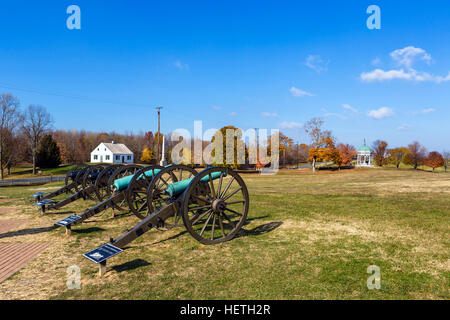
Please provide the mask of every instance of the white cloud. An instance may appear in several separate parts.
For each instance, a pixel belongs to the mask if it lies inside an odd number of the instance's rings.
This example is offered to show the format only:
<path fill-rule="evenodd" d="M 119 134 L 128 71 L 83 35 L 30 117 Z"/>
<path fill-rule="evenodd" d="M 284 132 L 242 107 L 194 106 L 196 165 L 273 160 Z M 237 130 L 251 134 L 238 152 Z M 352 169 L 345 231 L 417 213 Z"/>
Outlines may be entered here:
<path fill-rule="evenodd" d="M 438 83 L 450 81 L 450 71 L 446 77 L 432 75 L 425 72 L 420 72 L 413 69 L 406 70 L 402 69 L 396 70 L 391 70 L 385 71 L 381 69 L 375 69 L 373 71 L 361 74 L 361 80 L 368 82 L 379 82 L 391 80 L 398 79 L 409 81 L 423 82 L 428 81 Z"/>
<path fill-rule="evenodd" d="M 221 107 L 216 105 L 214 105 L 213 104 L 212 109 L 217 110 L 221 110 Z"/>
<path fill-rule="evenodd" d="M 411 46 L 409 46 L 404 48 L 395 50 L 389 54 L 398 64 L 398 65 L 403 66 L 409 69 L 412 68 L 413 63 L 418 59 L 423 60 L 428 64 L 432 63 L 431 62 L 431 55 L 427 53 L 424 49 L 418 48 Z"/>
<path fill-rule="evenodd" d="M 397 130 L 402 131 L 406 131 L 411 129 L 412 127 L 411 125 L 407 124 L 404 124 L 400 125 L 398 128 L 397 126 Z"/>
<path fill-rule="evenodd" d="M 352 112 L 356 113 L 359 111 L 355 108 L 354 108 L 348 104 L 343 104 L 342 106 L 343 108 Z"/>
<path fill-rule="evenodd" d="M 392 109 L 385 107 L 381 107 L 381 108 L 374 110 L 372 110 L 368 112 L 368 116 L 378 120 L 380 120 L 394 115 L 394 111 Z"/>
<path fill-rule="evenodd" d="M 314 94 L 308 92 L 297 88 L 293 86 L 290 89 L 291 94 L 296 97 L 310 96 L 314 96 Z"/>
<path fill-rule="evenodd" d="M 236 112 L 233 112 L 229 113 L 229 116 L 235 116 L 238 114 Z"/>
<path fill-rule="evenodd" d="M 278 114 L 274 112 L 275 113 L 263 112 L 262 111 L 262 116 L 267 117 L 278 117 Z"/>
<path fill-rule="evenodd" d="M 302 123 L 294 122 L 285 122 L 287 121 L 280 123 L 279 125 L 281 129 L 293 129 L 302 128 L 303 126 L 303 124 Z"/>
<path fill-rule="evenodd" d="M 414 114 L 427 114 L 432 113 L 436 111 L 434 108 L 427 108 L 417 111 L 415 111 Z"/>
<path fill-rule="evenodd" d="M 181 70 L 189 70 L 189 65 L 181 62 L 180 60 L 177 60 L 173 62 L 173 66 Z"/>
<path fill-rule="evenodd" d="M 369 72 L 363 72 L 360 76 L 361 80 L 365 82 L 379 82 L 397 79 L 408 81 L 425 82 L 433 82 L 438 83 L 450 81 L 450 72 L 448 72 L 447 76 L 434 75 L 429 73 L 417 70 L 413 68 L 414 63 L 419 60 L 424 61 L 429 65 L 432 61 L 431 55 L 427 53 L 424 49 L 409 46 L 404 48 L 395 50 L 389 54 L 393 60 L 400 68 L 398 69 L 384 70 L 379 68 Z"/>
<path fill-rule="evenodd" d="M 318 73 L 320 73 L 326 71 L 328 67 L 329 61 L 325 61 L 318 55 L 309 55 L 306 59 L 305 65 L 310 68 L 314 70 Z"/>

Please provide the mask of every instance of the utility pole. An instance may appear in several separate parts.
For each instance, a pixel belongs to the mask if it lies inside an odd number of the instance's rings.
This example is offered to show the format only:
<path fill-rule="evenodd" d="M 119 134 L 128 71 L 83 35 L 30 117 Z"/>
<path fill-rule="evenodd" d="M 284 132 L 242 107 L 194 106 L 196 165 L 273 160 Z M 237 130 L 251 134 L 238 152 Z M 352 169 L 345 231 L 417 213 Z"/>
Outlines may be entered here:
<path fill-rule="evenodd" d="M 156 156 L 156 163 L 158 164 L 160 160 L 160 135 L 161 137 L 160 130 L 160 110 L 164 107 L 159 106 L 154 109 L 157 109 L 158 121 L 157 141 Z"/>
<path fill-rule="evenodd" d="M 255 145 L 256 155 L 256 162 L 255 167 L 257 170 L 259 163 L 259 154 L 258 137 L 258 128 L 255 128 L 255 139 L 256 147 Z"/>

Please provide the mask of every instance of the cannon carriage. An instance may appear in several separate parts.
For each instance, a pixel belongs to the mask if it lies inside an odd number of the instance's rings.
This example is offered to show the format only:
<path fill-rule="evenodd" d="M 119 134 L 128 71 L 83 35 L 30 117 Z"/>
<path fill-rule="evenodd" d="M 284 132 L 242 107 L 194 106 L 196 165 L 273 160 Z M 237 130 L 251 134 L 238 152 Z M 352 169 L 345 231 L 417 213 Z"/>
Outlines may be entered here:
<path fill-rule="evenodd" d="M 88 165 L 82 164 L 78 164 L 73 167 L 66 173 L 65 180 L 65 185 L 59 189 L 49 193 L 42 192 L 38 192 L 32 195 L 35 201 L 39 201 L 38 202 L 51 199 L 65 193 L 66 194 L 73 194 L 79 191 L 80 186 L 82 183 L 82 178 L 84 174 L 89 167 Z"/>
<path fill-rule="evenodd" d="M 106 272 L 106 260 L 123 251 L 126 245 L 145 233 L 153 229 L 164 230 L 184 225 L 187 231 L 198 241 L 206 245 L 216 244 L 233 239 L 245 223 L 249 207 L 249 195 L 243 179 L 235 172 L 229 168 L 213 167 L 204 170 L 198 173 L 192 168 L 181 165 L 173 165 L 160 169 L 155 166 L 146 168 L 129 178 L 129 182 L 125 196 L 131 212 L 135 214 L 141 221 L 115 239 L 111 238 L 110 242 L 82 255 L 100 265 L 100 276 Z M 145 197 L 143 189 L 147 186 Z"/>
<path fill-rule="evenodd" d="M 152 166 L 144 167 L 137 165 L 124 165 L 115 170 L 108 178 L 105 184 L 106 179 L 101 173 L 97 179 L 97 182 L 106 185 L 106 188 L 100 192 L 99 202 L 92 207 L 85 209 L 80 215 L 72 215 L 62 220 L 55 223 L 56 226 L 65 227 L 67 234 L 70 234 L 73 226 L 81 223 L 85 220 L 106 210 L 109 208 L 113 209 L 113 215 L 115 210 L 124 213 L 132 212 L 131 208 L 135 208 L 133 212 L 138 212 L 136 208 L 137 204 L 133 199 L 137 201 L 137 197 L 127 197 L 127 193 L 128 189 L 135 190 L 137 195 L 142 185 L 146 189 L 145 185 L 149 183 L 151 177 L 164 167 L 158 166 Z M 145 210 L 144 206 L 138 210 Z"/>
<path fill-rule="evenodd" d="M 103 201 L 109 188 L 109 178 L 124 165 L 119 165 L 97 164 L 99 165 L 84 166 L 79 170 L 71 170 L 66 176 L 66 185 L 55 192 L 53 192 L 54 196 L 64 193 L 64 190 L 72 194 L 67 197 L 59 201 L 47 198 L 42 200 L 34 204 L 40 207 L 44 214 L 47 210 L 53 210 L 62 208 L 62 207 L 79 199 L 90 200 L 94 200 Z M 72 182 L 68 181 L 73 178 Z"/>

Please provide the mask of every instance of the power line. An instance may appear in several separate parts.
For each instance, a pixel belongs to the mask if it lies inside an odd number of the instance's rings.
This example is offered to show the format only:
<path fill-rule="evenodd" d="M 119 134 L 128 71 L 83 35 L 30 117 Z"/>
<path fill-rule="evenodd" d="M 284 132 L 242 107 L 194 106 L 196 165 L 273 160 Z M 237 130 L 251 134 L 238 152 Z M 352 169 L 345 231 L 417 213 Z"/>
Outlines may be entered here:
<path fill-rule="evenodd" d="M 94 102 L 99 103 L 115 105 L 119 106 L 132 107 L 149 108 L 149 105 L 142 105 L 126 103 L 120 102 L 108 101 L 86 97 L 59 93 L 44 92 L 39 90 L 25 88 L 21 88 L 10 84 L 0 83 L 0 87 L 5 89 L 21 91 L 25 92 L 38 94 L 43 95 L 53 96 L 71 99 L 81 100 Z"/>

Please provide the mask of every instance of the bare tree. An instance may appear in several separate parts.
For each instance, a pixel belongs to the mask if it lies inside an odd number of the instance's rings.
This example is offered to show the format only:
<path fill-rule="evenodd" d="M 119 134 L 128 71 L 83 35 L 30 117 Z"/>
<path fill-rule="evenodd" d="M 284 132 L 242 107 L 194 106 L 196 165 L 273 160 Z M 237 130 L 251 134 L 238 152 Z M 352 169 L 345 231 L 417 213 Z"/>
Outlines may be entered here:
<path fill-rule="evenodd" d="M 33 174 L 36 174 L 36 153 L 39 142 L 43 135 L 50 129 L 53 122 L 50 115 L 43 106 L 35 105 L 30 105 L 26 111 L 24 117 L 22 128 L 25 135 L 29 143 L 31 149 L 33 166 Z"/>
<path fill-rule="evenodd" d="M 373 158 L 376 165 L 381 166 L 385 165 L 387 161 L 387 148 L 388 144 L 386 141 L 376 140 L 373 144 L 372 149 L 373 147 L 374 153 Z"/>
<path fill-rule="evenodd" d="M 443 151 L 442 156 L 443 154 L 444 162 L 444 167 L 446 173 L 447 171 L 447 169 L 449 165 L 450 161 L 450 151 Z"/>
<path fill-rule="evenodd" d="M 15 145 L 14 144 L 14 133 L 21 120 L 21 115 L 19 109 L 19 102 L 17 98 L 10 94 L 1 94 L 0 97 L 0 163 L 1 179 L 4 180 L 4 168 L 8 166 L 12 157 L 13 157 Z"/>
<path fill-rule="evenodd" d="M 405 156 L 405 163 L 411 165 L 416 169 L 417 169 L 419 165 L 422 165 L 426 157 L 426 148 L 419 143 L 419 142 L 416 141 L 408 145 L 408 150 L 409 148 L 410 153 Z"/>

